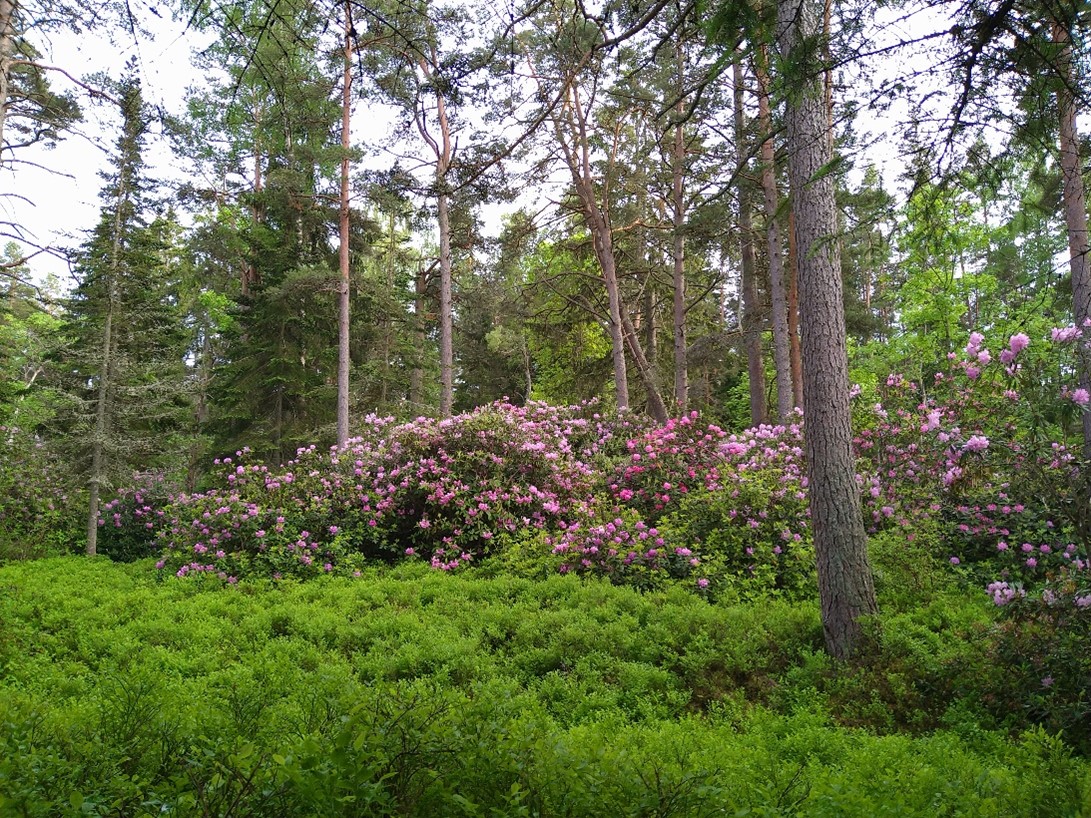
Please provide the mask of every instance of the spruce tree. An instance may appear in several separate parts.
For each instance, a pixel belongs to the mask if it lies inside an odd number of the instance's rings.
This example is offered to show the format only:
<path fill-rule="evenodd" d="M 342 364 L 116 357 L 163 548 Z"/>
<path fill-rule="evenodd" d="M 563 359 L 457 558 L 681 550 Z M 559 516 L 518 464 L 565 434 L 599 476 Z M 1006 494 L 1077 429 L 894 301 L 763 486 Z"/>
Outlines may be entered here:
<path fill-rule="evenodd" d="M 162 231 L 146 220 L 150 209 L 150 186 L 141 154 L 147 127 L 140 86 L 131 63 L 117 91 L 122 121 L 111 170 L 105 173 L 100 220 L 77 258 L 76 270 L 79 282 L 68 304 L 66 336 L 70 339 L 59 366 L 70 400 L 59 416 L 70 441 L 79 441 L 74 455 L 85 467 L 89 494 L 86 550 L 90 556 L 96 554 L 100 498 L 122 476 L 157 466 L 169 452 L 167 440 L 183 425 L 187 409 L 184 386 L 185 335 L 163 250 Z"/>

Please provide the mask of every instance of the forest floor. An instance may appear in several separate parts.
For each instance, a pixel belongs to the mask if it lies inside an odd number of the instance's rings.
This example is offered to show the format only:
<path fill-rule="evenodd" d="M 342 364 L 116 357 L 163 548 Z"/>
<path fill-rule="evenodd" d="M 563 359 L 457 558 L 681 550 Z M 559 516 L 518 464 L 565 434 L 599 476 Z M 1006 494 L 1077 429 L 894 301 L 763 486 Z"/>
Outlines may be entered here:
<path fill-rule="evenodd" d="M 149 560 L 123 566 L 103 559 L 64 557 L 0 566 L 0 814 L 27 816 L 628 816 L 1091 816 L 1091 764 L 1060 737 L 1005 713 L 987 644 L 997 624 L 990 601 L 949 581 L 906 590 L 904 583 L 880 583 L 882 615 L 869 625 L 868 642 L 854 661 L 837 665 L 824 654 L 817 604 L 772 598 L 749 604 L 712 604 L 682 586 L 644 593 L 583 577 L 520 578 L 480 567 L 463 573 L 437 572 L 420 563 L 367 571 L 359 578 L 240 583 L 162 578 Z"/>

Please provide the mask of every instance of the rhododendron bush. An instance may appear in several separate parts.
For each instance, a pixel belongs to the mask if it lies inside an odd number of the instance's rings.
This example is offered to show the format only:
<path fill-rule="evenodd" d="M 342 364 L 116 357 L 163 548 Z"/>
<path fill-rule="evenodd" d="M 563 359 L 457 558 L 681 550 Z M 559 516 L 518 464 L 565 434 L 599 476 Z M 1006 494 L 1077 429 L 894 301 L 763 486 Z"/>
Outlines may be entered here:
<path fill-rule="evenodd" d="M 698 590 L 752 595 L 810 587 L 814 570 L 807 507 L 802 418 L 731 434 L 691 413 L 657 427 L 641 417 L 600 413 L 594 404 L 570 407 L 499 402 L 447 420 L 420 418 L 407 424 L 369 416 L 358 437 L 341 450 L 304 449 L 280 468 L 251 461 L 245 450 L 220 461 L 220 485 L 204 493 L 176 496 L 158 532 L 164 551 L 159 567 L 181 576 L 210 573 L 230 583 L 247 574 L 279 577 L 354 572 L 365 560 L 423 559 L 439 570 L 456 570 L 513 547 L 560 572 L 605 575 L 615 581 L 649 587 L 669 578 L 682 579 Z M 971 577 L 1001 605 L 1052 583 L 1082 600 L 1087 596 L 1088 493 L 1073 446 L 1089 396 L 1075 385 L 1075 353 L 1084 333 L 1068 326 L 1037 340 L 1017 332 L 992 348 L 978 332 L 924 383 L 893 374 L 875 389 L 854 388 L 858 480 L 864 513 L 871 533 L 904 538 Z"/>
<path fill-rule="evenodd" d="M 1088 582 L 1088 485 L 1079 463 L 1080 415 L 1087 401 L 1076 381 L 1076 343 L 1082 343 L 1082 331 L 1066 326 L 1035 342 L 1020 332 L 1003 341 L 1000 350 L 990 350 L 983 335 L 973 332 L 964 348 L 948 356 L 948 370 L 934 374 L 929 383 L 912 383 L 895 373 L 878 391 L 879 402 L 860 407 L 872 419 L 856 436 L 863 469 L 872 471 L 870 493 L 885 502 L 879 513 L 871 511 L 874 524 L 891 517 L 911 537 L 926 529 L 937 538 L 936 546 L 952 565 L 977 573 L 999 606 L 1053 581 L 1067 587 Z"/>
<path fill-rule="evenodd" d="M 695 412 L 657 428 L 639 417 L 606 418 L 591 405 L 561 408 L 536 403 L 523 408 L 500 402 L 444 421 L 421 418 L 407 424 L 370 416 L 361 435 L 341 450 L 301 449 L 296 459 L 278 468 L 250 461 L 245 450 L 222 460 L 220 486 L 203 493 L 177 496 L 159 533 L 165 551 L 158 565 L 180 576 L 210 573 L 230 583 L 245 575 L 284 577 L 355 571 L 364 560 L 425 559 L 438 569 L 451 570 L 472 564 L 518 540 L 528 540 L 562 572 L 589 572 L 640 585 L 683 576 L 701 590 L 717 583 L 704 569 L 702 559 L 707 552 L 718 576 L 758 577 L 762 559 L 776 563 L 783 551 L 808 549 L 798 427 L 762 427 L 737 436 L 701 422 Z M 703 544 L 681 521 L 688 498 L 734 492 L 770 469 L 778 471 L 781 488 L 741 508 L 736 540 Z"/>

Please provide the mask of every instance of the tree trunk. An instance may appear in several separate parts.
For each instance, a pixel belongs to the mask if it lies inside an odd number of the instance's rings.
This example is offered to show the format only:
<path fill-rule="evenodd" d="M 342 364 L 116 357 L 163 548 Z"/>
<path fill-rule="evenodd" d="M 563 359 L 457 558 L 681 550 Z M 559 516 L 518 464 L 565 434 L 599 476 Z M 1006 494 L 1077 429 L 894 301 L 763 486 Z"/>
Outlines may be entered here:
<path fill-rule="evenodd" d="M 769 266 L 775 377 L 777 396 L 777 416 L 782 423 L 788 420 L 794 406 L 787 296 L 785 281 L 781 236 L 777 217 L 778 197 L 775 169 L 775 156 L 769 100 L 769 78 L 766 70 L 767 60 L 766 48 L 761 47 L 754 63 L 758 89 L 759 123 L 763 137 L 761 147 L 762 177 L 765 211 L 767 250 Z"/>
<path fill-rule="evenodd" d="M 636 365 L 638 373 L 646 392 L 648 414 L 660 423 L 666 423 L 668 419 L 668 413 L 664 402 L 655 383 L 654 370 L 644 354 L 640 344 L 638 335 L 626 311 L 622 308 L 621 313 L 625 338 Z"/>
<path fill-rule="evenodd" d="M 427 285 L 426 271 L 419 265 L 415 279 L 413 328 L 414 348 L 413 366 L 410 373 L 409 394 L 409 402 L 414 411 L 419 412 L 423 402 L 423 363 L 421 357 L 423 353 L 425 342 L 424 317 L 424 304 Z"/>
<path fill-rule="evenodd" d="M 453 409 L 453 358 L 452 275 L 449 212 L 447 193 L 440 193 L 438 197 L 438 216 L 440 243 L 439 250 L 440 285 L 439 290 L 439 343 L 441 378 L 440 417 L 446 418 L 451 416 Z"/>
<path fill-rule="evenodd" d="M 587 120 L 581 104 L 578 89 L 573 85 L 570 97 L 572 103 L 564 108 L 572 118 L 571 128 L 574 145 L 570 145 L 562 131 L 560 118 L 554 118 L 555 128 L 584 211 L 585 220 L 592 236 L 595 253 L 601 269 L 608 299 L 609 323 L 615 384 L 615 394 L 618 412 L 629 410 L 628 374 L 625 353 L 625 334 L 611 228 L 607 211 L 600 208 L 595 197 L 590 157 L 590 144 L 587 132 Z"/>
<path fill-rule="evenodd" d="M 625 341 L 622 314 L 623 309 L 620 299 L 610 227 L 601 216 L 597 217 L 597 207 L 592 203 L 592 213 L 587 220 L 591 229 L 596 254 L 603 276 L 604 285 L 607 290 L 612 359 L 615 382 L 615 396 L 619 413 L 629 410 L 629 396 L 627 363 L 625 355 Z"/>
<path fill-rule="evenodd" d="M 106 469 L 106 444 L 111 424 L 112 408 L 110 401 L 115 367 L 114 347 L 115 343 L 113 324 L 117 308 L 118 278 L 120 267 L 121 235 L 123 205 L 129 197 L 125 171 L 121 169 L 115 203 L 114 228 L 109 271 L 107 309 L 104 323 L 102 354 L 96 405 L 95 427 L 92 440 L 92 460 L 89 481 L 89 502 L 86 532 L 86 554 L 94 557 L 97 553 L 97 538 L 101 488 Z"/>
<path fill-rule="evenodd" d="M 394 328 L 393 314 L 389 313 L 383 316 L 382 351 L 382 364 L 379 403 L 383 408 L 387 405 L 389 398 L 389 384 Z M 386 298 L 393 298 L 395 289 L 396 240 L 395 229 L 395 215 L 392 210 L 389 216 L 389 244 L 386 262 Z"/>
<path fill-rule="evenodd" d="M 791 190 L 796 219 L 796 237 L 799 254 L 799 276 L 805 404 L 805 433 L 810 507 L 817 562 L 820 600 L 827 650 L 838 659 L 851 655 L 862 635 L 859 617 L 877 612 L 877 607 L 853 459 L 847 352 L 833 177 L 822 172 L 831 159 L 828 114 L 820 67 L 812 55 L 823 53 L 813 47 L 821 34 L 822 0 L 778 0 L 778 40 L 788 77 L 787 134 Z"/>
<path fill-rule="evenodd" d="M 760 312 L 755 276 L 755 262 L 753 246 L 749 179 L 746 172 L 747 154 L 745 132 L 745 112 L 743 104 L 743 76 L 740 56 L 736 55 L 733 67 L 735 130 L 738 174 L 739 224 L 742 288 L 742 328 L 748 364 L 751 421 L 754 426 L 763 423 L 766 417 L 765 379 L 760 320 Z"/>
<path fill-rule="evenodd" d="M 435 83 L 436 117 L 440 131 L 438 141 L 429 131 L 422 112 L 417 110 L 414 115 L 417 129 L 436 157 L 435 180 L 436 184 L 440 279 L 439 296 L 439 346 L 441 390 L 440 399 L 440 417 L 445 418 L 452 416 L 454 400 L 453 317 L 452 297 L 453 285 L 448 187 L 447 175 L 453 161 L 454 147 L 445 99 L 439 85 Z M 434 45 L 430 53 L 431 62 L 424 56 L 419 57 L 417 65 L 426 79 L 431 83 L 438 58 Z"/>
<path fill-rule="evenodd" d="M 1091 331 L 1085 324 L 1091 316 L 1091 272 L 1086 195 L 1081 174 L 1081 161 L 1076 119 L 1077 113 L 1073 89 L 1075 80 L 1072 64 L 1073 58 L 1069 30 L 1057 20 L 1052 25 L 1053 40 L 1061 45 L 1061 55 L 1058 61 L 1059 83 L 1057 94 L 1059 119 L 1060 164 L 1063 183 L 1063 207 L 1068 236 L 1070 267 L 1073 296 L 1074 323 L 1088 335 Z M 1086 344 L 1080 344 L 1079 386 L 1091 392 L 1091 355 Z M 1084 460 L 1091 460 L 1091 412 L 1083 411 L 1082 418 Z"/>
<path fill-rule="evenodd" d="M 101 490 L 105 469 L 105 441 L 109 426 L 109 415 L 110 375 L 113 365 L 112 355 L 113 349 L 113 323 L 114 301 L 111 287 L 111 295 L 103 332 L 103 350 L 96 405 L 96 415 L 94 435 L 92 441 L 92 460 L 89 484 L 89 506 L 86 530 L 86 555 L 93 556 L 97 555 L 97 537 Z"/>
<path fill-rule="evenodd" d="M 253 202 L 251 208 L 251 214 L 252 222 L 255 227 L 261 223 L 264 217 L 263 208 L 260 202 L 263 189 L 262 158 L 262 151 L 260 141 L 260 131 L 262 115 L 261 104 L 255 103 L 253 111 L 254 121 L 253 191 Z M 241 279 L 241 295 L 245 298 L 249 296 L 252 286 L 260 282 L 260 273 L 252 257 L 244 262 Z"/>
<path fill-rule="evenodd" d="M 794 405 L 800 408 L 804 407 L 799 317 L 798 277 L 797 252 L 795 240 L 795 229 L 794 212 L 789 206 L 788 220 L 788 316 L 793 396 Z"/>
<path fill-rule="evenodd" d="M 685 412 L 688 400 L 688 373 L 686 321 L 685 238 L 684 234 L 685 212 L 684 182 L 686 151 L 684 136 L 684 127 L 681 120 L 685 112 L 684 102 L 680 100 L 675 108 L 679 121 L 675 126 L 671 157 L 672 163 L 672 222 L 673 300 L 674 398 L 679 411 Z M 681 73 L 682 52 L 680 46 L 678 50 L 679 73 Z"/>
<path fill-rule="evenodd" d="M 10 82 L 11 61 L 13 56 L 15 39 L 14 20 L 16 9 L 16 3 L 12 0 L 0 0 L 0 168 L 3 164 L 3 140 L 6 121 Z"/>
<path fill-rule="evenodd" d="M 344 446 L 349 438 L 349 380 L 351 364 L 350 353 L 350 293 L 349 234 L 350 220 L 349 193 L 352 60 L 352 32 L 351 5 L 346 1 L 344 28 L 345 33 L 342 107 L 340 204 L 339 225 L 339 261 L 340 269 L 338 337 L 337 414 L 337 441 L 339 446 Z"/>

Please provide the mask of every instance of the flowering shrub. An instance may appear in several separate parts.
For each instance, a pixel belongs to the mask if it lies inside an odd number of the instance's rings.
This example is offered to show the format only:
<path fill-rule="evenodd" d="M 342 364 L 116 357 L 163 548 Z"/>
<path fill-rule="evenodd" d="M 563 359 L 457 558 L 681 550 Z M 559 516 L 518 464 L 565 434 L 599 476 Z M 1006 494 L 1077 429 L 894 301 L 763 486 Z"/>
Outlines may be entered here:
<path fill-rule="evenodd" d="M 914 384 L 897 374 L 889 376 L 871 412 L 871 424 L 855 438 L 863 472 L 869 472 L 872 530 L 896 521 L 911 537 L 926 525 L 939 533 L 938 551 L 952 564 L 979 575 L 996 601 L 1009 600 L 1031 588 L 1042 589 L 1053 570 L 1064 568 L 1075 574 L 1088 571 L 1088 485 L 1067 442 L 1087 402 L 1070 381 L 1075 380 L 1078 327 L 1056 327 L 1050 337 L 1034 341 L 1020 332 L 1011 336 L 996 357 L 985 345 L 985 336 L 974 332 L 962 352 L 949 354 L 947 371 L 935 373 L 930 384 Z"/>
<path fill-rule="evenodd" d="M 359 559 L 424 558 L 443 571 L 470 564 L 491 552 L 498 537 L 527 529 L 554 529 L 567 520 L 593 513 L 598 468 L 591 467 L 618 446 L 616 438 L 634 424 L 606 422 L 588 405 L 563 409 L 536 403 L 524 408 L 498 403 L 442 422 L 424 418 L 400 425 L 387 418 L 367 417 L 362 435 L 342 448 L 320 453 L 313 447 L 301 450 L 295 460 L 278 469 L 247 462 L 245 451 L 223 461 L 225 487 L 181 498 L 173 506 L 170 527 L 162 534 L 165 550 L 162 566 L 183 575 L 192 571 L 213 572 L 231 577 L 253 572 L 284 576 L 355 568 Z"/>
<path fill-rule="evenodd" d="M 699 549 L 706 563 L 704 571 L 718 590 L 731 589 L 744 596 L 799 590 L 813 574 L 813 546 L 810 533 L 800 424 L 785 426 L 762 426 L 737 436 L 733 435 L 717 447 L 722 459 L 705 484 L 687 497 L 668 519 L 666 527 L 670 535 Z"/>
<path fill-rule="evenodd" d="M 97 552 L 119 562 L 129 562 L 152 556 L 158 552 L 158 531 L 165 517 L 164 506 L 173 498 L 173 491 L 164 474 L 156 472 L 135 473 L 132 483 L 118 491 L 115 497 L 101 504 L 99 510 Z"/>
<path fill-rule="evenodd" d="M 58 456 L 35 435 L 17 427 L 0 425 L 0 560 L 33 557 L 70 551 L 73 543 L 80 540 L 82 530 L 80 509 L 85 508 L 81 492 L 72 489 L 75 479 L 67 462 Z"/>
<path fill-rule="evenodd" d="M 684 578 L 696 587 L 749 594 L 796 589 L 810 582 L 812 561 L 801 423 L 760 427 L 733 436 L 691 413 L 659 427 L 633 416 L 602 417 L 592 404 L 563 408 L 500 402 L 447 420 L 366 418 L 360 436 L 341 449 L 306 448 L 281 468 L 250 462 L 246 451 L 220 461 L 221 484 L 204 494 L 177 497 L 162 532 L 163 567 L 177 574 L 303 576 L 356 569 L 362 560 L 423 559 L 439 570 L 456 570 L 518 542 L 521 563 L 534 554 L 563 572 L 592 573 L 646 587 L 668 578 Z M 1067 326 L 1038 341 L 1018 332 L 995 355 L 978 333 L 923 385 L 894 374 L 874 390 L 854 389 L 858 480 L 865 519 L 872 534 L 929 540 L 935 556 L 1001 591 L 998 598 L 1044 587 L 1050 570 L 1087 571 L 1088 492 L 1066 438 L 1090 400 L 1071 384 L 1080 330 Z"/>

